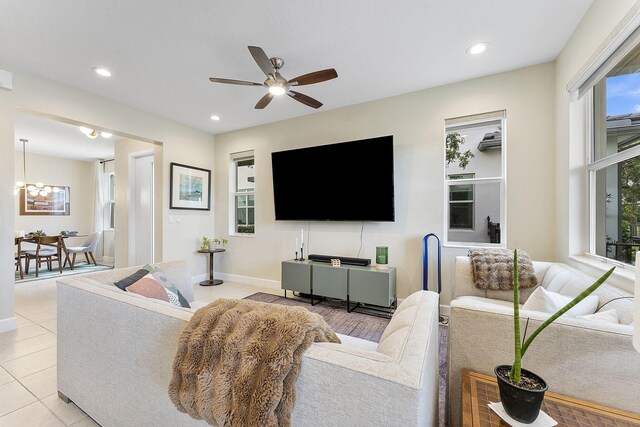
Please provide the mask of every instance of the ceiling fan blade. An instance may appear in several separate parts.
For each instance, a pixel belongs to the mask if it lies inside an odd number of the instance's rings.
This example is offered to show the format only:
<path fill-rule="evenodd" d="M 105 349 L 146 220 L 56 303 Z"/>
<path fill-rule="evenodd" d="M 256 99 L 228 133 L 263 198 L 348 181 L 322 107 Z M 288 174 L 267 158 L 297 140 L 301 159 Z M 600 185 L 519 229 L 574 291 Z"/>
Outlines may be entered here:
<path fill-rule="evenodd" d="M 229 79 L 210 77 L 212 78 L 209 78 L 210 81 L 216 83 L 221 83 L 238 85 L 255 86 L 262 86 L 262 84 L 260 83 L 246 81 Z"/>
<path fill-rule="evenodd" d="M 313 84 L 333 79 L 338 77 L 336 70 L 332 68 L 306 74 L 295 78 L 288 81 L 289 84 L 297 86 Z"/>
<path fill-rule="evenodd" d="M 289 91 L 287 94 L 295 100 L 304 104 L 308 106 L 316 109 L 322 106 L 323 104 L 315 99 L 301 93 L 294 91 Z"/>
<path fill-rule="evenodd" d="M 270 60 L 262 48 L 255 46 L 247 46 L 250 52 L 255 61 L 264 73 L 268 76 L 272 74 L 274 70 L 273 71 L 273 66 Z"/>
<path fill-rule="evenodd" d="M 273 93 L 272 95 L 269 91 L 266 95 L 261 98 L 255 106 L 255 109 L 263 109 L 270 103 L 273 98 Z"/>

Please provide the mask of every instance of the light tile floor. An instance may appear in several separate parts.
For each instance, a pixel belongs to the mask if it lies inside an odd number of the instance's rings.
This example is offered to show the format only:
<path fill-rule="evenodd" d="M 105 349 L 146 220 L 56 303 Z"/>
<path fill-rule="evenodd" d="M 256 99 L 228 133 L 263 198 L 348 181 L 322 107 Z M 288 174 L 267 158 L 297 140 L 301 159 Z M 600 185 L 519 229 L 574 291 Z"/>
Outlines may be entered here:
<path fill-rule="evenodd" d="M 97 426 L 93 420 L 72 403 L 66 404 L 57 397 L 56 370 L 56 320 L 57 316 L 55 279 L 23 283 L 16 285 L 16 314 L 18 326 L 16 330 L 0 334 L 0 427 L 45 426 Z M 210 301 L 219 298 L 243 298 L 257 292 L 282 294 L 280 290 L 233 282 L 226 282 L 221 285 L 213 287 L 194 286 L 195 300 Z"/>

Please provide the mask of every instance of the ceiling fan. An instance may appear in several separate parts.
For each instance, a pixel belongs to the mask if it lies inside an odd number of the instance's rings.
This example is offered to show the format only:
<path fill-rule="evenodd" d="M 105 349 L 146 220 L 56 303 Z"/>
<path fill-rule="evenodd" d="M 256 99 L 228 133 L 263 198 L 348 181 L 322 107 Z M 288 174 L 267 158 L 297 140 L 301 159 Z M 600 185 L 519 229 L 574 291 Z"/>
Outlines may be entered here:
<path fill-rule="evenodd" d="M 209 81 L 216 83 L 220 83 L 250 86 L 262 86 L 268 88 L 268 93 L 259 100 L 255 107 L 257 109 L 263 109 L 270 103 L 274 96 L 286 94 L 295 100 L 316 109 L 324 105 L 315 99 L 301 93 L 291 90 L 292 87 L 313 84 L 333 79 L 338 77 L 337 72 L 332 68 L 305 74 L 289 80 L 282 77 L 279 71 L 284 66 L 284 60 L 278 57 L 268 58 L 266 54 L 262 48 L 255 46 L 248 46 L 250 53 L 260 68 L 268 78 L 262 83 L 260 83 L 238 80 L 210 77 Z"/>

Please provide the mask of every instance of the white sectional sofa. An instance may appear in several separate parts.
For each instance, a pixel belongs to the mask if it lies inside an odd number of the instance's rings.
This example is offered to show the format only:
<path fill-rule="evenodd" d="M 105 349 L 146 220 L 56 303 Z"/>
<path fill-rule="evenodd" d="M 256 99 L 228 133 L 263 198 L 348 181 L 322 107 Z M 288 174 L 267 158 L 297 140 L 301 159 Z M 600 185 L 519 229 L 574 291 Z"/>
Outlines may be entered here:
<path fill-rule="evenodd" d="M 177 411 L 169 399 L 167 391 L 172 371 L 172 364 L 180 333 L 194 312 L 122 291 L 112 283 L 133 273 L 137 268 L 127 268 L 59 279 L 58 287 L 58 387 L 61 398 L 71 400 L 103 426 L 174 426 L 207 425 Z M 437 425 L 438 409 L 438 295 L 432 292 L 419 291 L 404 300 L 397 310 L 378 344 L 342 335 L 343 344 L 315 343 L 304 354 L 301 372 L 296 385 L 297 397 L 292 419 L 294 426 L 366 426 L 379 425 L 428 426 Z M 189 272 L 184 262 L 167 262 L 157 264 L 190 302 L 194 300 Z"/>
<path fill-rule="evenodd" d="M 608 302 L 606 309 L 616 309 L 620 324 L 581 319 L 564 316 L 558 319 L 538 336 L 523 358 L 523 367 L 540 375 L 549 383 L 549 390 L 577 398 L 640 414 L 640 384 L 637 380 L 637 374 L 640 370 L 640 355 L 632 346 L 633 301 L 627 298 L 612 300 L 632 295 L 605 282 L 595 293 L 599 298 L 599 307 Z M 513 291 L 485 291 L 474 287 L 469 257 L 456 257 L 454 299 L 450 304 L 448 416 L 450 427 L 460 426 L 461 392 L 461 368 L 492 375 L 496 365 L 513 363 Z M 540 285 L 550 291 L 573 297 L 597 280 L 565 264 L 555 263 L 533 262 Z M 550 315 L 543 312 L 520 310 L 521 319 L 529 319 L 528 334 L 532 332 Z M 534 289 L 522 290 L 520 303 L 524 303 Z M 521 321 L 521 327 L 524 332 L 526 321 Z"/>

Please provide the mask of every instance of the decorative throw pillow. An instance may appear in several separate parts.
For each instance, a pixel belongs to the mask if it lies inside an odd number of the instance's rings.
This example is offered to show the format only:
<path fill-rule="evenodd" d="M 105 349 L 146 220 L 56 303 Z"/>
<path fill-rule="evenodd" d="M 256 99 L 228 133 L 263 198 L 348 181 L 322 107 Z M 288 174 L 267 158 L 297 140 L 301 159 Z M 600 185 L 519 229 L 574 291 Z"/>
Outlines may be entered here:
<path fill-rule="evenodd" d="M 566 296 L 553 292 L 547 291 L 544 287 L 539 287 L 532 293 L 522 307 L 525 310 L 538 311 L 553 314 L 568 303 L 573 300 L 573 297 Z M 589 295 L 565 314 L 571 317 L 586 315 L 595 313 L 599 303 L 599 297 L 596 295 Z"/>
<path fill-rule="evenodd" d="M 603 311 L 601 312 L 597 312 L 593 314 L 578 316 L 576 317 L 578 318 L 595 321 L 607 322 L 610 323 L 619 324 L 619 320 L 617 312 L 614 308 L 610 310 Z"/>
<path fill-rule="evenodd" d="M 115 283 L 118 288 L 152 298 L 159 299 L 169 302 L 180 307 L 191 308 L 188 302 L 177 288 L 172 284 L 163 271 L 156 267 L 151 265 L 145 265 L 134 273 L 127 277 Z M 164 293 L 160 293 L 156 285 L 160 285 L 164 289 Z M 134 284 L 137 284 L 136 288 L 130 289 Z"/>
<path fill-rule="evenodd" d="M 124 291 L 126 290 L 126 288 L 139 280 L 145 276 L 150 272 L 150 269 L 146 266 L 139 270 L 138 270 L 129 276 L 120 280 L 120 281 L 114 283 L 117 287 Z"/>
<path fill-rule="evenodd" d="M 150 298 L 162 300 L 170 303 L 166 288 L 149 273 L 147 275 L 127 287 L 126 291 L 138 294 Z"/>

